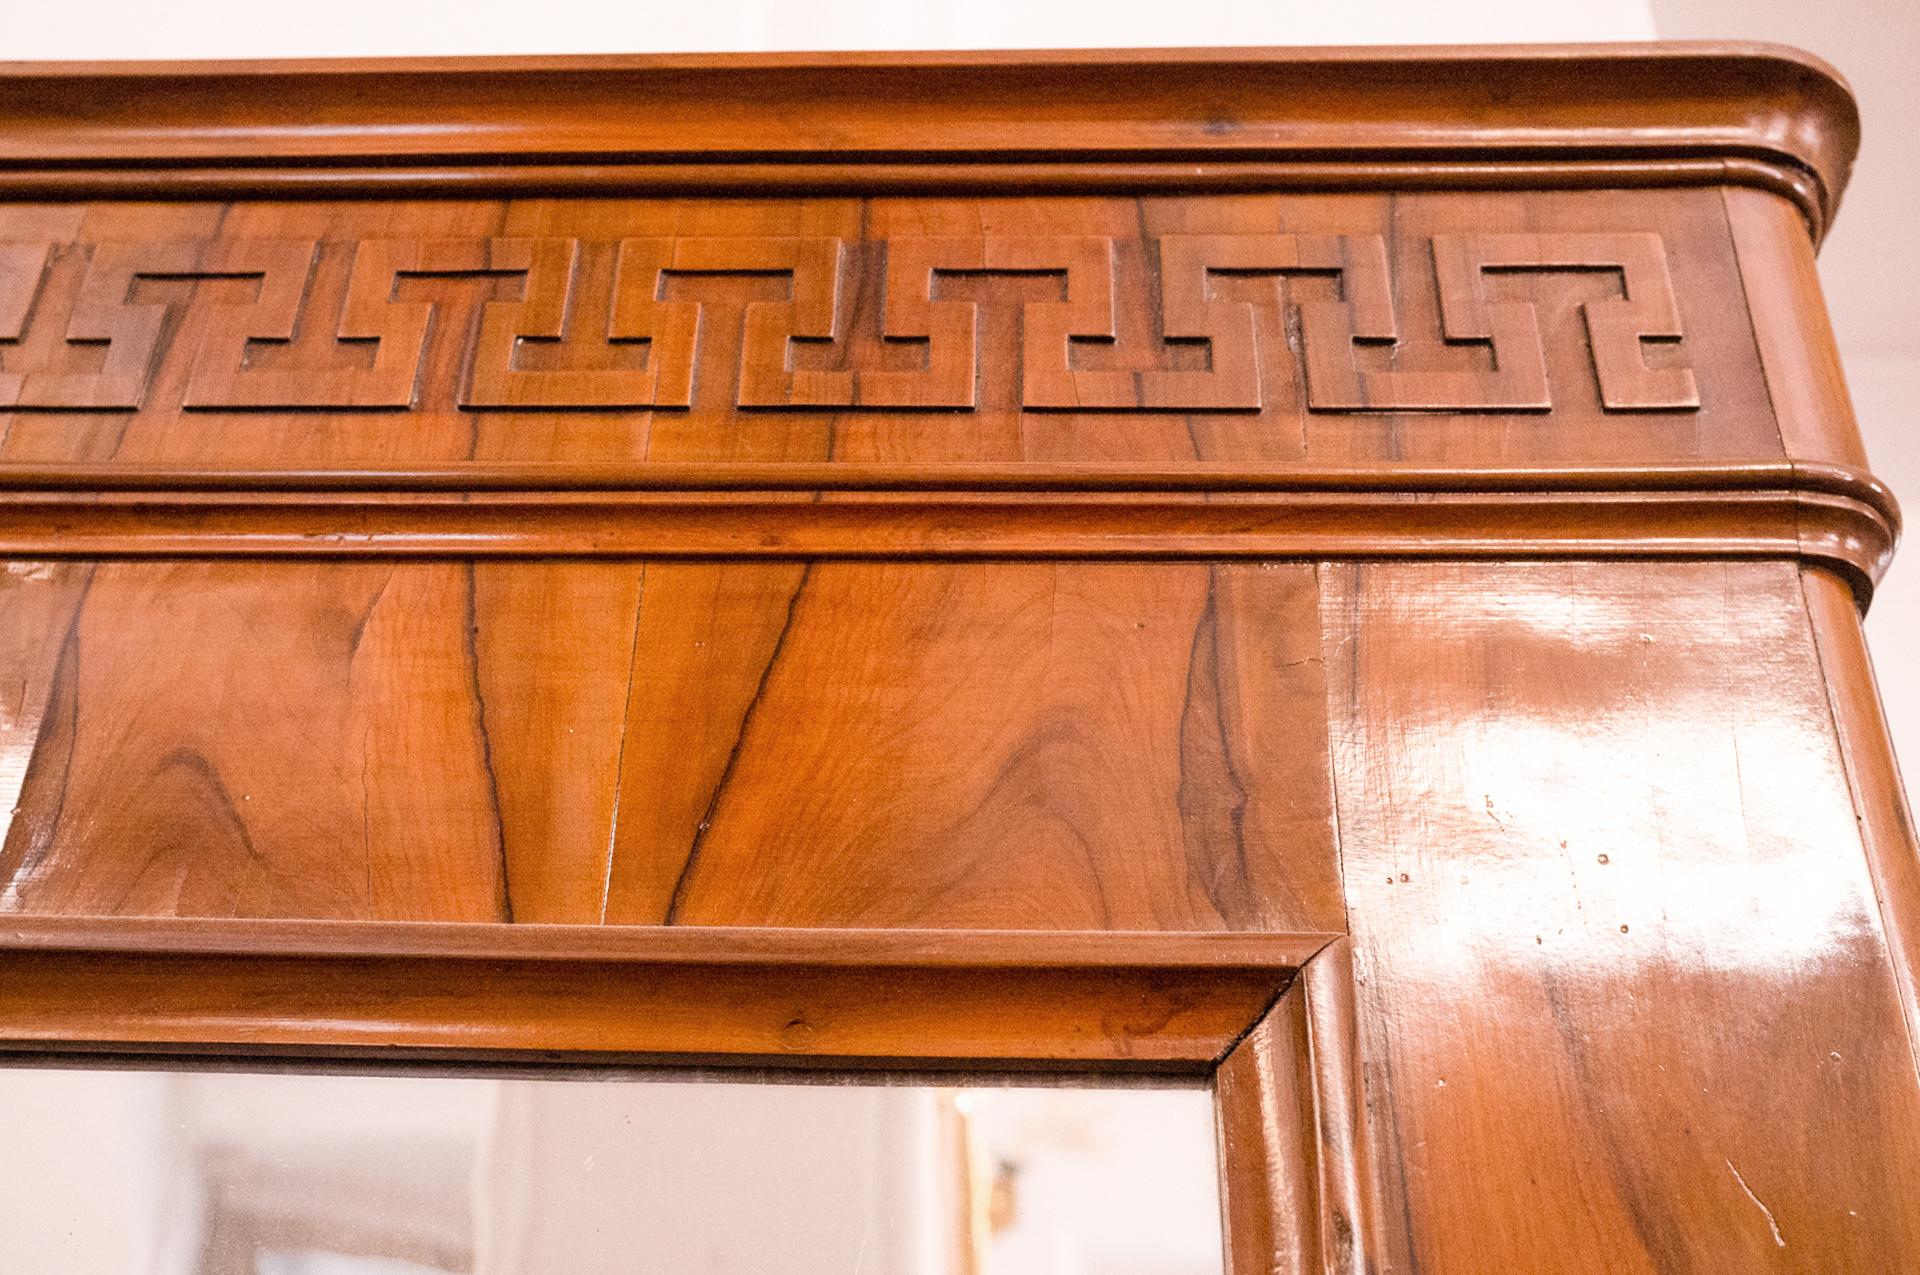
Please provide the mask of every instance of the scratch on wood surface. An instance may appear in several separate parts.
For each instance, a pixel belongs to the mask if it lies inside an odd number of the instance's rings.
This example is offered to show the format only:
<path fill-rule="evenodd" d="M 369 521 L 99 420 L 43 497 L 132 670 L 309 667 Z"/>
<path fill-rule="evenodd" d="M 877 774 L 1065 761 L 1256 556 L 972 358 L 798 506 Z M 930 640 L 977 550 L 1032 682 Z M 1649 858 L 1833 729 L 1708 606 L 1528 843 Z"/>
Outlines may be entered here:
<path fill-rule="evenodd" d="M 1785 1248 L 1786 1243 L 1775 1218 L 1771 1211 L 1752 1190 L 1736 1167 L 1727 1158 L 1726 1165 L 1743 1192 L 1762 1213 L 1765 1217 L 1777 1247 Z"/>

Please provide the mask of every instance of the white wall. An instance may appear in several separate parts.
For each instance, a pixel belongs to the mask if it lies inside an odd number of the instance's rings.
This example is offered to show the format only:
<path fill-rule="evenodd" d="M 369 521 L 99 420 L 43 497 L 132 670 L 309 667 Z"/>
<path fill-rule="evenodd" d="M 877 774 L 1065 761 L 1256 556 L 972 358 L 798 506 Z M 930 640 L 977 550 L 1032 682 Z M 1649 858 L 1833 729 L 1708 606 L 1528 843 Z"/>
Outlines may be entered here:
<path fill-rule="evenodd" d="M 148 1271 L 158 1232 L 156 1220 L 168 1202 L 164 1090 L 167 1077 L 148 1073 L 89 1073 L 9 1067 L 0 1071 L 0 1271 L 23 1274 L 115 1275 Z M 86 1191 L 71 1190 L 74 1183 L 87 1183 Z"/>
<path fill-rule="evenodd" d="M 1651 39 L 1654 25 L 1645 0 L 1600 0 L 1575 6 L 1528 0 L 1479 0 L 1459 6 L 1420 0 L 1314 0 L 1216 0 L 1212 3 L 1167 4 L 1165 0 L 963 0 L 957 3 L 903 3 L 899 0 L 701 0 L 697 1 L 542 0 L 538 5 L 487 0 L 332 0 L 325 4 L 262 5 L 256 0 L 92 0 L 88 4 L 18 3 L 6 15 L 6 58 L 81 59 L 912 48 L 1010 48 Z"/>

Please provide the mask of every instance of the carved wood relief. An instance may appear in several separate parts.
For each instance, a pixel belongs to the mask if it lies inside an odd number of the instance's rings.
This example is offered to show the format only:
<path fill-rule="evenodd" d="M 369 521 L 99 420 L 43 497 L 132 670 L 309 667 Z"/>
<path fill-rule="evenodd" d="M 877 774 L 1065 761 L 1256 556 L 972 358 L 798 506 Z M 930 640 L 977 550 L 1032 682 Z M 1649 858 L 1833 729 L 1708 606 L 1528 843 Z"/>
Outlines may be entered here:
<path fill-rule="evenodd" d="M 1534 304 L 1495 297 L 1489 280 L 1517 273 L 1576 273 L 1617 277 L 1620 295 L 1583 303 L 1588 349 L 1602 408 L 1611 411 L 1687 411 L 1701 406 L 1696 381 L 1678 351 L 1651 365 L 1649 350 L 1685 340 L 1662 239 L 1653 233 L 1435 234 L 1430 239 L 1431 279 L 1393 278 L 1379 234 L 1162 235 L 1141 245 L 1156 269 L 1161 355 L 1198 346 L 1205 366 L 1085 367 L 1083 354 L 1117 342 L 1116 239 L 1097 235 L 901 236 L 857 245 L 829 236 L 642 237 L 617 241 L 605 305 L 582 306 L 583 242 L 567 237 L 370 239 L 354 244 L 343 298 L 324 302 L 312 285 L 325 244 L 311 239 L 96 244 L 63 306 L 49 305 L 55 257 L 86 250 L 52 242 L 0 243 L 0 408 L 129 411 L 145 406 L 164 344 L 178 337 L 184 301 L 142 299 L 141 284 L 157 280 L 237 280 L 253 288 L 250 301 L 208 300 L 181 400 L 186 409 L 405 410 L 415 405 L 436 305 L 400 297 L 402 281 L 412 277 L 503 278 L 518 295 L 486 302 L 465 341 L 460 408 L 648 410 L 691 407 L 707 307 L 668 292 L 676 277 L 757 276 L 781 281 L 786 298 L 746 303 L 737 365 L 722 370 L 738 408 L 965 410 L 976 407 L 982 360 L 1013 359 L 1013 350 L 980 347 L 977 302 L 942 297 L 942 280 L 957 276 L 1030 276 L 1058 280 L 1061 298 L 1021 303 L 1019 367 L 1022 406 L 1040 411 L 1259 412 L 1262 360 L 1293 359 L 1311 412 L 1549 412 L 1554 403 Z M 877 321 L 882 344 L 912 352 L 917 367 L 797 367 L 798 347 L 844 347 L 849 333 L 851 256 L 884 253 L 884 292 Z M 1325 280 L 1336 296 L 1288 296 L 1298 335 L 1283 346 L 1257 339 L 1254 302 L 1217 297 L 1216 281 L 1232 277 Z M 530 346 L 577 347 L 645 347 L 628 366 L 528 367 Z M 330 331 L 338 361 L 318 370 L 264 364 L 259 351 Z M 1412 334 L 1397 316 L 1396 294 L 1423 286 L 1437 295 L 1441 332 Z M 1478 367 L 1433 368 L 1427 356 L 1453 345 L 1472 352 Z M 90 347 L 93 367 L 71 366 Z"/>
<path fill-rule="evenodd" d="M 1644 360 L 1643 341 L 1679 341 L 1682 331 L 1660 236 L 1648 234 L 1436 235 L 1433 250 L 1447 340 L 1459 342 L 1485 342 L 1493 346 L 1496 368 L 1494 375 L 1461 377 L 1454 391 L 1464 396 L 1495 397 L 1503 407 L 1548 410 L 1551 406 L 1538 325 L 1530 304 L 1489 302 L 1482 291 L 1481 275 L 1492 272 L 1575 270 L 1618 271 L 1626 283 L 1626 297 L 1583 305 L 1593 361 L 1605 406 L 1611 410 L 1693 409 L 1700 405 L 1693 373 L 1682 367 L 1651 369 Z"/>
<path fill-rule="evenodd" d="M 1866 468 L 1814 268 L 1858 141 L 1856 110 L 1828 68 L 1774 48 L 798 55 L 346 65 L 0 69 L 0 812 L 0 1048 L 437 1059 L 1024 1069 L 1213 1077 L 1230 1271 L 1879 1271 L 1920 1250 L 1920 1090 L 1914 1083 L 1920 875 L 1857 619 L 1892 551 L 1898 512 Z"/>

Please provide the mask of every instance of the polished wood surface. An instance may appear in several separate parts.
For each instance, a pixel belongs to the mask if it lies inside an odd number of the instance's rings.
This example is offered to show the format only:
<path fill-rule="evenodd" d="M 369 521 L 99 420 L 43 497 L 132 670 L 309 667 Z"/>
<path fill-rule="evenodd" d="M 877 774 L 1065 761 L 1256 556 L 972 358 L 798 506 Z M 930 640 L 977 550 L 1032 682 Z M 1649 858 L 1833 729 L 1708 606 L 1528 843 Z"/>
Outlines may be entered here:
<path fill-rule="evenodd" d="M 1472 1270 L 1489 1257 L 1487 1236 L 1525 1229 L 1541 1243 L 1501 1255 L 1507 1270 L 1563 1270 L 1566 1250 L 1608 1253 L 1608 1270 L 1865 1269 L 1920 1248 L 1912 1131 L 1920 1115 L 1895 968 L 1859 835 L 1812 630 L 1792 564 L 1702 565 L 1658 571 L 1601 564 L 1467 568 L 1390 564 L 1330 568 L 1323 604 L 1335 621 L 1328 653 L 1337 796 L 1367 1064 L 1399 1096 L 1378 1131 L 1388 1215 L 1424 1219 L 1396 1236 L 1408 1267 Z M 1459 1147 L 1521 1147 L 1545 1136 L 1584 1154 L 1527 1158 L 1529 1189 L 1463 1202 L 1455 1179 Z"/>
<path fill-rule="evenodd" d="M 1493 465 L 1772 459 L 1783 456 L 1721 192 L 1683 190 L 1423 194 L 739 199 L 565 199 L 0 205 L 0 240 L 19 247 L 0 284 L 15 301 L 1 312 L 3 459 L 310 466 L 603 459 L 898 462 L 1176 460 Z"/>
<path fill-rule="evenodd" d="M 1317 603 L 1312 566 L 828 564 L 467 567 L 462 565 L 98 564 L 11 578 L 12 589 L 36 615 L 65 604 L 63 657 L 28 694 L 46 705 L 0 860 L 12 908 L 40 912 L 465 920 L 1155 929 L 1339 929 L 1343 914 L 1335 865 L 1299 849 L 1324 841 L 1331 817 L 1323 747 L 1300 747 L 1325 727 L 1312 624 Z M 556 607 L 578 608 L 599 642 L 553 626 Z M 229 688 L 227 706 L 209 718 L 199 702 L 214 683 Z M 143 704 L 137 725 L 113 705 Z"/>
<path fill-rule="evenodd" d="M 1816 57 L 1779 46 L 1722 43 L 1631 46 L 890 53 L 127 64 L 0 63 L 0 187 L 24 194 L 263 191 L 350 196 L 418 189 L 785 191 L 844 189 L 1178 190 L 1353 186 L 1390 190 L 1538 184 L 1544 178 L 1589 187 L 1751 184 L 1790 196 L 1817 227 L 1831 220 L 1858 145 L 1858 114 L 1843 81 Z"/>
<path fill-rule="evenodd" d="M 1222 1180 L 1227 1268 L 1230 1272 L 1361 1272 L 1382 1269 L 1385 1252 L 1371 1132 L 1363 1116 L 1351 943 L 1342 936 L 1322 947 L 1264 1015 L 1220 1061 L 1214 1075 L 1217 1127 L 1223 1162 L 1235 1166 Z"/>
<path fill-rule="evenodd" d="M 1253 933 L 1224 937 L 1183 934 L 729 928 L 294 922 L 270 926 L 223 920 L 170 920 L 133 928 L 96 919 L 15 916 L 0 928 L 0 949 L 8 963 L 7 1050 L 84 1062 L 91 1055 L 135 1052 L 207 1060 L 240 1048 L 248 1057 L 413 1057 L 521 1062 L 562 1059 L 597 1067 L 624 1060 L 673 1065 L 1039 1069 L 1207 1074 L 1334 935 Z M 116 991 L 81 1014 L 75 1007 L 105 981 Z"/>
<path fill-rule="evenodd" d="M 1233 1272 L 1920 1271 L 1917 854 L 1858 625 L 1899 533 L 1897 508 L 1868 471 L 1811 265 L 1858 140 L 1844 84 L 1799 54 L 1741 48 L 924 55 L 0 70 L 0 701 L 0 1041 L 26 1057 L 99 1049 L 371 1058 L 1165 1070 L 1214 1075 Z"/>

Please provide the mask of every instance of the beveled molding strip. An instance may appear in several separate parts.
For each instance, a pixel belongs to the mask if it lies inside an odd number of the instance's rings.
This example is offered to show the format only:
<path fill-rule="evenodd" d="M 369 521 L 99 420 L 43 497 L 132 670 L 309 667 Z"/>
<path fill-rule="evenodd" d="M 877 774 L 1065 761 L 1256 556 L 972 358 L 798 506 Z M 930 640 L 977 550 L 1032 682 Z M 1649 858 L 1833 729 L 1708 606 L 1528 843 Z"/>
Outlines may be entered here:
<path fill-rule="evenodd" d="M 1741 42 L 1562 46 L 705 55 L 196 63 L 0 64 L 0 193 L 32 197 L 548 193 L 982 190 L 1314 189 L 1724 183 L 1765 185 L 1798 201 L 1817 232 L 1831 220 L 1858 144 L 1858 116 L 1845 82 L 1827 65 L 1797 50 Z"/>
<path fill-rule="evenodd" d="M 1899 509 L 1877 479 L 1843 466 L 1783 461 L 1740 465 L 1543 469 L 1251 468 L 1222 466 L 746 464 L 452 465 L 404 470 L 253 471 L 113 465 L 0 465 L 0 556 L 41 557 L 918 559 L 1793 558 L 1840 573 L 1864 605 L 1889 561 L 1899 533 Z"/>
<path fill-rule="evenodd" d="M 472 1059 L 565 1055 L 575 1063 L 620 1060 L 734 1065 L 1081 1070 L 1207 1076 L 1262 1019 L 1312 958 L 1339 936 L 1315 933 L 1171 933 L 873 930 L 22 916 L 0 919 L 0 1052 L 232 1053 Z"/>

